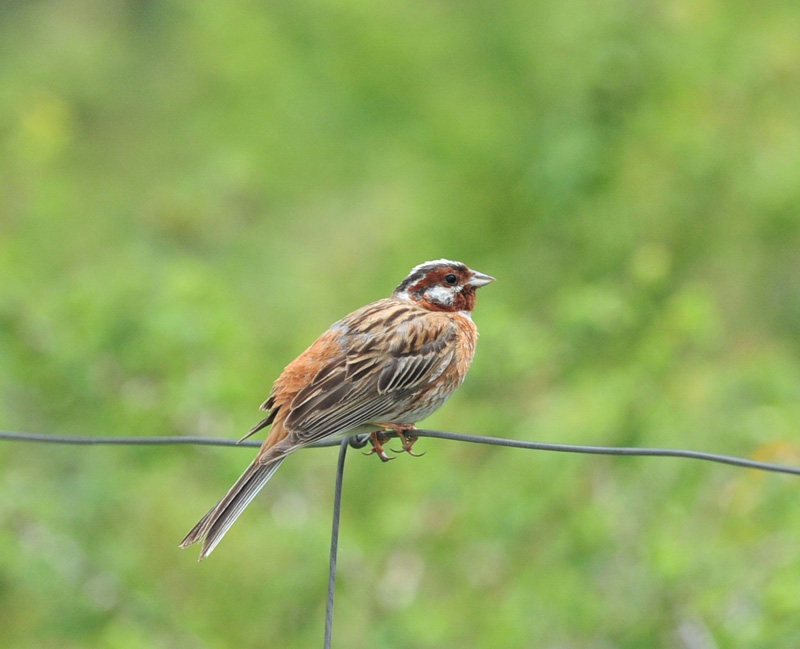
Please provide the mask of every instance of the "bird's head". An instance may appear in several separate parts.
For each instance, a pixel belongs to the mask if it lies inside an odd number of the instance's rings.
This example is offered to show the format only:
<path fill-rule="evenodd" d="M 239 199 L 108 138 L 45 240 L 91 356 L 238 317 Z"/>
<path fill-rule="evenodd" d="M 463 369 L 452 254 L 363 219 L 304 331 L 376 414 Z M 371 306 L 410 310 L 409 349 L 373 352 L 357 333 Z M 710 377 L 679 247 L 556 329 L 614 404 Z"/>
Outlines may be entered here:
<path fill-rule="evenodd" d="M 432 311 L 471 312 L 475 306 L 476 289 L 492 282 L 495 278 L 471 269 L 461 262 L 441 259 L 426 262 L 415 267 L 394 291 L 393 296 L 411 301 Z"/>

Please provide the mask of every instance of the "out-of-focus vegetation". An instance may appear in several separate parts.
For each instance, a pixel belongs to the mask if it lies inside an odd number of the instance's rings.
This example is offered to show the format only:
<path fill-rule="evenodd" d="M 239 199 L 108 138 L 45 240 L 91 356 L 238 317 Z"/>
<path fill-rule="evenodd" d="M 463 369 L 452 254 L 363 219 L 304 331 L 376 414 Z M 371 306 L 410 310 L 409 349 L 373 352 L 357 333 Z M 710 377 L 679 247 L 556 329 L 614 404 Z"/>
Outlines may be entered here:
<path fill-rule="evenodd" d="M 800 8 L 796 1 L 540 2 L 256 2 L 60 0 L 4 3 L 0 11 L 0 428 L 64 434 L 239 436 L 258 420 L 257 406 L 282 368 L 336 318 L 389 292 L 413 265 L 430 258 L 455 257 L 499 279 L 481 293 L 475 317 L 482 333 L 476 361 L 463 389 L 426 426 L 547 441 L 684 447 L 800 464 Z M 800 646 L 800 482 L 795 478 L 677 460 L 567 456 L 422 440 L 425 458 L 384 464 L 352 453 L 346 474 L 335 645 L 358 648 L 688 648 Z M 44 447 L 0 444 L 0 643 L 5 648 L 313 647 L 321 644 L 335 448 L 294 455 L 206 563 L 176 544 L 249 462 L 252 451 L 231 449 Z"/>

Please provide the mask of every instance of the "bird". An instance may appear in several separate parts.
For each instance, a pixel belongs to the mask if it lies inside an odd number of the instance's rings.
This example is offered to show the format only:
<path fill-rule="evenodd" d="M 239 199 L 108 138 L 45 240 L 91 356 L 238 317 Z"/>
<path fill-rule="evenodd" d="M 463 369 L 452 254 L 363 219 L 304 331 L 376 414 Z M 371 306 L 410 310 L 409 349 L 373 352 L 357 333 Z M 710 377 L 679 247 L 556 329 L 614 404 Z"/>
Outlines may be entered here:
<path fill-rule="evenodd" d="M 269 432 L 253 461 L 220 501 L 206 513 L 179 544 L 182 549 L 202 540 L 199 561 L 208 557 L 245 508 L 270 479 L 288 455 L 301 448 L 328 437 L 369 433 L 372 450 L 383 462 L 392 459 L 382 446 L 394 433 L 402 443 L 402 450 L 417 457 L 412 447 L 416 440 L 415 425 L 441 407 L 463 382 L 474 356 L 478 332 L 472 318 L 477 289 L 495 281 L 495 277 L 473 270 L 461 262 L 441 259 L 416 265 L 388 298 L 380 299 L 354 311 L 335 323 L 282 371 L 260 409 L 268 413 L 240 441 L 270 426 Z"/>

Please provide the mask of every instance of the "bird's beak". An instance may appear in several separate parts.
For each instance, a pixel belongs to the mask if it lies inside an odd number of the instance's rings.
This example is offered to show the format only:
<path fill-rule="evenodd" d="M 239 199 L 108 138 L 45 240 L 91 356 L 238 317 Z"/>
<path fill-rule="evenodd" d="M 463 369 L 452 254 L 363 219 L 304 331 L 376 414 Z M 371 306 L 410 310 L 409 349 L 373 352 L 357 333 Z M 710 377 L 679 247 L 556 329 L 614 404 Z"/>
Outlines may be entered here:
<path fill-rule="evenodd" d="M 476 288 L 484 286 L 496 280 L 494 277 L 473 270 L 472 275 L 470 279 L 467 284 Z"/>

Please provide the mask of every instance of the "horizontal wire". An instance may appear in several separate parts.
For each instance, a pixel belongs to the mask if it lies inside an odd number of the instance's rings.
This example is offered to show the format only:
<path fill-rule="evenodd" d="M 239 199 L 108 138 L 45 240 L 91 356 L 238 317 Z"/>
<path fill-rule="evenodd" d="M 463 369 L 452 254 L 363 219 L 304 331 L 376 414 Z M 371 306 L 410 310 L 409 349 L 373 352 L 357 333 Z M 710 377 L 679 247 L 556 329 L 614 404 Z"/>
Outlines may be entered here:
<path fill-rule="evenodd" d="M 796 475 L 800 475 L 800 467 L 790 466 L 707 452 L 682 449 L 595 446 L 540 442 L 422 429 L 413 432 L 416 436 L 479 444 L 544 451 L 619 456 L 670 457 L 706 461 L 765 471 Z M 12 431 L 0 431 L 0 440 L 75 445 L 191 445 L 257 447 L 262 444 L 257 440 L 238 440 L 198 436 L 120 437 L 92 436 L 68 436 L 27 433 Z M 347 444 L 343 443 L 343 437 L 331 437 L 309 445 L 315 447 L 340 446 L 333 517 L 325 624 L 324 648 L 329 649 L 332 641 L 333 606 L 338 548 L 339 516 L 344 463 Z M 350 445 L 359 448 L 366 445 L 369 435 L 352 435 L 349 440 Z"/>
<path fill-rule="evenodd" d="M 424 429 L 414 430 L 414 435 L 438 439 L 544 451 L 619 456 L 670 457 L 706 461 L 759 470 L 800 476 L 800 467 L 760 461 L 739 457 L 707 452 L 682 449 L 596 446 L 539 442 Z M 258 447 L 262 444 L 257 440 L 245 440 L 241 442 L 232 439 L 197 436 L 122 437 L 94 436 L 69 436 L 27 433 L 12 431 L 0 431 L 0 440 L 77 445 L 190 445 Z M 310 447 L 329 447 L 341 445 L 341 437 L 325 439 L 314 443 Z M 362 434 L 351 437 L 352 446 L 363 446 L 366 438 Z"/>
<path fill-rule="evenodd" d="M 217 438 L 201 436 L 156 436 L 152 437 L 124 436 L 120 437 L 102 436 L 55 435 L 12 431 L 0 431 L 0 440 L 73 445 L 195 445 L 257 447 L 262 444 L 257 440 L 245 440 L 239 443 L 236 439 Z"/>
<path fill-rule="evenodd" d="M 701 451 L 681 449 L 637 447 L 616 447 L 539 442 L 456 433 L 421 429 L 413 432 L 426 437 L 482 444 L 488 444 L 525 449 L 572 453 L 620 456 L 671 457 L 706 461 L 766 471 L 796 475 L 800 475 L 800 467 L 754 460 L 740 457 Z"/>

